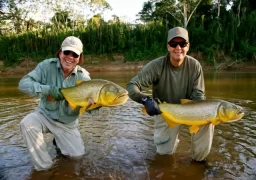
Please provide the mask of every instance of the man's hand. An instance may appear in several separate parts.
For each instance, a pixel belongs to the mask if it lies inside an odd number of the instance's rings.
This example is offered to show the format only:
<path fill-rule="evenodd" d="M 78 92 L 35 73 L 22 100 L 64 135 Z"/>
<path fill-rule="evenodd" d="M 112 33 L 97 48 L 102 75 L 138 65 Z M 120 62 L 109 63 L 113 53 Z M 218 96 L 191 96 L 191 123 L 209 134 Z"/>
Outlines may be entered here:
<path fill-rule="evenodd" d="M 59 88 L 55 86 L 51 86 L 49 90 L 49 93 L 48 100 L 52 98 L 51 97 L 55 100 L 64 100 L 64 98 L 61 92 L 60 93 L 60 88 Z"/>
<path fill-rule="evenodd" d="M 159 108 L 157 102 L 153 99 L 149 97 L 145 97 L 144 99 L 143 97 L 143 105 L 144 105 L 148 115 L 152 116 L 161 114 L 162 113 Z"/>
<path fill-rule="evenodd" d="M 94 109 L 86 111 L 93 116 L 98 116 L 99 114 L 99 110 L 101 107 L 101 106 Z M 94 105 L 92 104 L 96 104 L 92 98 L 91 97 L 88 101 L 89 106 Z"/>

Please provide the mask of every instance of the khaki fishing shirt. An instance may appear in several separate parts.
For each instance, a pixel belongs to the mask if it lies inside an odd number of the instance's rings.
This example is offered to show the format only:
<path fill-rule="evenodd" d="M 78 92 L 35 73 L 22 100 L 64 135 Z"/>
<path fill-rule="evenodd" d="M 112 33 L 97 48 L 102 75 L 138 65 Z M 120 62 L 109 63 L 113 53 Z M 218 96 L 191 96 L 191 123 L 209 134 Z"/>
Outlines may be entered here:
<path fill-rule="evenodd" d="M 65 124 L 70 123 L 76 121 L 79 115 L 79 108 L 73 111 L 66 100 L 56 101 L 51 102 L 46 99 L 48 95 L 50 86 L 56 86 L 60 88 L 65 88 L 75 86 L 76 80 L 82 80 L 86 81 L 91 79 L 88 72 L 83 68 L 78 65 L 76 67 L 73 71 L 68 77 L 64 78 L 64 73 L 61 67 L 60 60 L 57 58 L 50 58 L 52 59 L 47 59 L 39 63 L 35 69 L 30 72 L 21 79 L 19 83 L 19 89 L 23 92 L 37 98 L 41 98 L 38 107 L 40 112 L 41 112 L 55 121 L 57 121 Z"/>
<path fill-rule="evenodd" d="M 177 67 L 173 67 L 170 62 L 169 52 L 167 55 L 153 60 L 146 64 L 143 68 L 127 85 L 126 89 L 128 90 L 130 98 L 138 103 L 142 103 L 142 98 L 146 96 L 142 91 L 147 89 L 148 87 L 152 87 L 152 92 L 153 98 L 158 98 L 162 102 L 172 103 L 179 104 L 181 99 L 205 99 L 205 87 L 203 73 L 202 68 L 200 64 L 197 60 L 190 56 L 186 55 L 184 61 L 181 66 Z"/>

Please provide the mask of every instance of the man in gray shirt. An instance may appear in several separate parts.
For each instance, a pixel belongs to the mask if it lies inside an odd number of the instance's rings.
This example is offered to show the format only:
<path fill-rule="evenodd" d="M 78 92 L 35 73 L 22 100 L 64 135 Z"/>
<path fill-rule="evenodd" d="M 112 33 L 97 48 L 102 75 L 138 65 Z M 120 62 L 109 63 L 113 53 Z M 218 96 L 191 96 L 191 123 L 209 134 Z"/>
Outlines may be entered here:
<path fill-rule="evenodd" d="M 160 154 L 174 154 L 179 142 L 178 136 L 181 125 L 178 125 L 173 128 L 169 128 L 167 124 L 160 115 L 161 113 L 155 100 L 156 98 L 163 102 L 179 104 L 181 99 L 201 100 L 205 99 L 205 88 L 202 68 L 199 62 L 192 57 L 187 55 L 190 46 L 189 41 L 188 33 L 186 29 L 180 27 L 176 27 L 169 30 L 167 40 L 167 48 L 169 52 L 167 55 L 153 60 L 144 66 L 142 70 L 133 78 L 131 79 L 126 88 L 128 90 L 130 98 L 135 101 L 144 105 L 148 114 L 154 117 L 154 142 L 157 148 L 157 152 Z M 210 124 L 209 125 L 201 126 L 199 131 L 195 134 L 192 134 L 191 140 L 192 144 L 192 159 L 198 161 L 204 161 L 206 157 L 209 153 L 211 148 L 214 131 L 214 126 Z M 152 98 L 151 98 L 141 92 L 150 86 L 152 86 Z"/>

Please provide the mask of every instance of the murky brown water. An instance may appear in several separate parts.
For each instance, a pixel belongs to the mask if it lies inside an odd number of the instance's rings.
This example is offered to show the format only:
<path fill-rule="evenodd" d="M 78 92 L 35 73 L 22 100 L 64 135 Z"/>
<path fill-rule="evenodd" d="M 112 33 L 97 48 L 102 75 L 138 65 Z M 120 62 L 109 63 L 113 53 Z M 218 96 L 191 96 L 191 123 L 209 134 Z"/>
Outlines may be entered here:
<path fill-rule="evenodd" d="M 38 101 L 28 96 L 23 94 L 17 90 L 17 84 L 20 78 L 0 78 L 0 179 L 12 180 L 16 179 L 23 180 L 54 180 L 113 179 L 142 180 L 146 179 L 179 180 L 187 179 L 194 180 L 221 179 L 256 180 L 256 95 L 255 91 L 256 87 L 256 73 L 236 73 L 228 72 L 224 73 L 206 73 L 205 76 L 207 97 L 227 100 L 243 106 L 248 114 L 240 121 L 229 124 L 221 124 L 216 126 L 215 134 L 211 152 L 207 160 L 214 166 L 206 167 L 202 164 L 197 164 L 191 161 L 190 144 L 190 135 L 186 127 L 182 128 L 180 135 L 180 142 L 176 154 L 168 156 L 161 156 L 157 154 L 153 141 L 153 122 L 150 117 L 141 113 L 141 105 L 129 100 L 125 105 L 113 108 L 101 108 L 99 116 L 92 116 L 86 113 L 82 115 L 79 128 L 84 141 L 87 153 L 82 159 L 77 161 L 62 157 L 56 150 L 52 144 L 52 137 L 49 133 L 45 136 L 51 156 L 56 161 L 55 166 L 52 170 L 44 172 L 38 172 L 34 171 L 28 154 L 19 131 L 19 123 L 23 117 L 37 106 Z M 117 83 L 124 87 L 125 85 L 135 73 L 123 73 L 91 73 L 92 78 L 108 79 Z"/>

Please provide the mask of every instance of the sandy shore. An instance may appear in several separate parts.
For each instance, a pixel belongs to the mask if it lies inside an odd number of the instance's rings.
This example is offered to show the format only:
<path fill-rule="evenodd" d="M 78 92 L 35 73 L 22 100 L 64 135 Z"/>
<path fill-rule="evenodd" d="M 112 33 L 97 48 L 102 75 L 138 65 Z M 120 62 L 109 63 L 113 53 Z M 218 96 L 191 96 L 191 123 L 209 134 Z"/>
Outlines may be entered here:
<path fill-rule="evenodd" d="M 116 62 L 112 62 L 101 64 L 87 64 L 81 65 L 89 72 L 113 72 L 120 71 L 118 72 L 125 71 L 138 71 L 148 62 L 144 61 L 140 61 L 142 62 L 132 62 L 124 63 Z M 5 76 L 22 76 L 26 74 L 35 68 L 37 64 L 35 62 L 29 61 L 23 61 L 19 66 L 4 68 L 0 71 L 0 76 L 4 77 Z M 221 63 L 215 66 L 215 70 L 224 71 L 232 70 L 233 71 L 256 72 L 256 63 L 239 63 L 234 64 L 226 63 Z M 212 71 L 214 70 L 213 66 L 207 65 L 203 63 L 201 63 L 204 71 Z"/>

